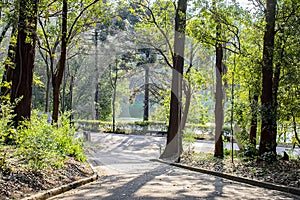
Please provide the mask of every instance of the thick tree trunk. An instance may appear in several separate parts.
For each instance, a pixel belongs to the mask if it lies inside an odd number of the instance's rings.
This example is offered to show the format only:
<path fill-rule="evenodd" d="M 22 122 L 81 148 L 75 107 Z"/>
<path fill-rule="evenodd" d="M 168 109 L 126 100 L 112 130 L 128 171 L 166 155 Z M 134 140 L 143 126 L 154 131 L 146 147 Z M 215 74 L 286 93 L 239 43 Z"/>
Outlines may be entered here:
<path fill-rule="evenodd" d="M 33 78 L 33 72 L 35 56 L 36 35 L 37 22 L 38 0 L 21 0 L 20 4 L 18 28 L 17 43 L 16 48 L 15 67 L 12 71 L 11 101 L 14 102 L 16 99 L 21 98 L 17 105 L 14 109 L 16 115 L 14 119 L 17 125 L 20 120 L 26 119 L 30 119 L 31 111 L 32 88 Z M 27 41 L 30 40 L 30 42 Z"/>
<path fill-rule="evenodd" d="M 223 87 L 222 78 L 223 72 L 222 67 L 223 67 L 222 63 L 223 57 L 223 50 L 222 45 L 218 40 L 216 43 L 216 84 L 215 105 L 215 147 L 214 156 L 217 157 L 223 157 L 223 142 L 222 138 L 223 132 L 224 115 L 223 106 Z M 217 37 L 217 39 L 221 37 L 221 24 L 219 23 L 216 28 L 217 32 L 216 39 Z"/>
<path fill-rule="evenodd" d="M 256 146 L 256 142 L 257 128 L 257 123 L 258 119 L 257 116 L 258 102 L 259 96 L 255 94 L 254 94 L 250 100 L 251 108 L 251 117 L 250 134 L 250 143 L 255 146 Z"/>
<path fill-rule="evenodd" d="M 184 63 L 184 52 L 185 38 L 186 20 L 187 0 L 178 0 L 178 4 L 176 9 L 175 22 L 174 52 L 173 59 L 172 83 L 172 87 L 170 107 L 170 114 L 168 130 L 167 135 L 167 142 L 166 147 L 163 153 L 159 158 L 164 159 L 171 161 L 180 161 L 180 156 L 183 150 L 182 145 L 181 115 L 182 87 L 182 79 Z"/>
<path fill-rule="evenodd" d="M 59 109 L 59 99 L 60 87 L 61 85 L 64 72 L 66 63 L 67 45 L 67 17 L 68 7 L 67 0 L 63 0 L 62 17 L 62 28 L 61 47 L 61 51 L 60 58 L 58 64 L 57 71 L 53 75 L 52 79 L 53 91 L 53 114 L 52 119 L 53 117 L 53 122 L 57 122 L 58 121 Z"/>
<path fill-rule="evenodd" d="M 266 17 L 266 28 L 264 36 L 263 58 L 262 61 L 262 94 L 261 98 L 262 110 L 262 115 L 261 136 L 259 150 L 259 154 L 261 155 L 266 152 L 272 152 L 276 155 L 276 132 L 274 132 L 274 121 L 273 116 L 274 118 L 273 91 L 273 59 L 274 49 L 275 27 L 276 1 L 276 0 L 267 0 L 265 13 Z"/>

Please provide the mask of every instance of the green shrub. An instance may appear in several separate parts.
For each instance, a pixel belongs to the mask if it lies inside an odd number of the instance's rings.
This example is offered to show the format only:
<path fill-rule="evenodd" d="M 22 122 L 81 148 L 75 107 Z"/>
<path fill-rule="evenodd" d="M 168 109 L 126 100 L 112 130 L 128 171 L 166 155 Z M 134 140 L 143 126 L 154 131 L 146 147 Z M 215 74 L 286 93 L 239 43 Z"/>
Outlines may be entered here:
<path fill-rule="evenodd" d="M 63 165 L 63 161 L 69 156 L 74 156 L 77 160 L 84 161 L 85 159 L 82 147 L 82 142 L 74 137 L 75 132 L 74 128 L 70 126 L 67 115 L 63 115 L 59 117 L 60 126 L 54 125 L 47 123 L 47 115 L 39 115 L 35 112 L 32 116 L 30 121 L 24 121 L 18 128 L 18 136 L 17 145 L 18 143 L 17 155 L 24 159 L 28 165 L 34 169 L 39 169 L 43 168 L 47 166 L 54 167 L 59 167 Z"/>
<path fill-rule="evenodd" d="M 16 136 L 16 130 L 13 125 L 13 120 L 12 120 L 15 115 L 13 113 L 13 104 L 10 103 L 10 101 L 5 101 L 0 104 L 0 143 L 3 144 L 11 144 L 15 142 Z"/>
<path fill-rule="evenodd" d="M 144 127 L 149 125 L 149 121 L 135 121 L 134 124 L 140 126 Z"/>

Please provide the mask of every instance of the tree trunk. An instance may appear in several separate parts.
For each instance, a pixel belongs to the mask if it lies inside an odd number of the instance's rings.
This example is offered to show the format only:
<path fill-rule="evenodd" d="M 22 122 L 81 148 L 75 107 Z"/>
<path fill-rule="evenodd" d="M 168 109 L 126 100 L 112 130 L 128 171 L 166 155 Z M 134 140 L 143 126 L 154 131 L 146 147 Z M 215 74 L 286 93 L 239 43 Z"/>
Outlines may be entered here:
<path fill-rule="evenodd" d="M 113 89 L 113 93 L 112 108 L 112 113 L 113 111 L 112 115 L 114 116 L 112 116 L 113 120 L 112 118 L 113 122 L 113 132 L 117 131 L 116 130 L 115 126 L 116 122 L 116 110 L 115 106 L 116 108 L 115 104 L 116 100 L 117 84 L 118 74 L 117 63 L 116 61 L 115 78 L 114 76 Z"/>
<path fill-rule="evenodd" d="M 223 51 L 222 44 L 218 41 L 221 37 L 221 24 L 217 21 L 218 23 L 216 29 L 216 37 L 217 39 L 215 49 L 216 47 L 216 80 L 215 107 L 215 145 L 214 156 L 217 157 L 223 157 L 223 141 L 222 141 L 224 117 L 223 104 L 223 85 L 222 80 L 223 72 L 222 67 L 223 67 L 222 63 L 223 57 Z"/>
<path fill-rule="evenodd" d="M 61 104 L 61 111 L 63 114 L 66 110 L 66 87 L 67 83 L 66 72 L 65 70 L 63 74 L 62 89 Z"/>
<path fill-rule="evenodd" d="M 144 110 L 143 121 L 148 121 L 149 117 L 149 67 L 147 63 L 144 67 L 145 71 L 145 88 L 144 93 L 145 91 L 144 98 Z"/>
<path fill-rule="evenodd" d="M 192 95 L 191 88 L 190 84 L 188 82 L 188 86 L 187 84 L 185 91 L 184 89 L 185 97 L 186 98 L 185 101 L 184 109 L 183 111 L 181 125 L 181 130 L 184 130 L 185 128 L 185 127 L 187 120 L 189 110 L 190 106 L 191 99 Z"/>
<path fill-rule="evenodd" d="M 11 33 L 11 37 L 8 50 L 7 57 L 5 63 L 5 69 L 2 80 L 1 89 L 1 98 L 2 98 L 7 95 L 10 94 L 11 90 L 10 86 L 7 84 L 12 82 L 12 71 L 15 60 L 16 47 L 16 43 L 14 41 L 15 36 L 16 38 L 17 32 L 16 25 L 13 25 L 12 31 Z"/>
<path fill-rule="evenodd" d="M 251 108 L 251 117 L 250 134 L 250 143 L 255 146 L 256 146 L 256 142 L 257 128 L 257 121 L 258 121 L 257 117 L 258 102 L 259 96 L 255 94 L 254 94 L 250 100 Z"/>
<path fill-rule="evenodd" d="M 182 79 L 184 64 L 184 54 L 185 38 L 186 20 L 187 0 L 178 0 L 178 4 L 176 9 L 175 20 L 175 26 L 174 49 L 173 61 L 172 82 L 172 87 L 170 107 L 170 113 L 169 124 L 167 134 L 167 140 L 166 147 L 163 153 L 159 158 L 171 161 L 180 161 L 180 156 L 183 150 L 182 145 L 181 115 L 182 87 Z"/>
<path fill-rule="evenodd" d="M 294 113 L 292 113 L 292 117 L 293 127 L 295 138 L 298 143 L 299 148 L 300 146 L 300 141 L 297 131 L 297 126 L 296 119 Z M 295 147 L 295 144 L 294 145 Z"/>
<path fill-rule="evenodd" d="M 73 94 L 74 82 L 75 76 L 73 75 L 71 75 L 70 86 L 70 100 L 69 105 L 70 103 L 69 107 L 71 112 L 70 117 L 70 122 L 72 125 L 73 121 L 72 121 L 73 119 L 73 110 L 72 112 L 73 106 Z"/>
<path fill-rule="evenodd" d="M 266 28 L 264 36 L 263 56 L 262 63 L 262 94 L 261 98 L 262 112 L 261 139 L 260 140 L 259 152 L 260 156 L 266 152 L 273 152 L 276 156 L 276 132 L 274 132 L 274 118 L 273 120 L 274 115 L 273 94 L 273 60 L 274 48 L 275 26 L 276 2 L 276 0 L 267 0 L 266 5 Z"/>
<path fill-rule="evenodd" d="M 95 80 L 95 93 L 94 97 L 95 111 L 95 120 L 99 120 L 99 78 L 98 61 L 98 33 L 96 29 L 95 32 L 95 77 L 96 75 Z"/>
<path fill-rule="evenodd" d="M 49 66 L 47 66 L 47 76 L 46 85 L 46 89 L 45 104 L 46 102 L 45 107 L 45 112 L 48 113 L 49 113 L 49 109 L 50 95 L 51 78 L 51 74 L 49 68 Z"/>
<path fill-rule="evenodd" d="M 35 57 L 36 35 L 37 22 L 38 0 L 21 0 L 20 2 L 18 36 L 17 34 L 17 39 L 15 63 L 15 67 L 12 71 L 11 101 L 13 102 L 17 99 L 21 98 L 21 99 L 13 110 L 16 115 L 14 119 L 17 125 L 20 120 L 26 119 L 30 119 L 31 111 L 32 90 L 33 76 L 34 63 Z M 30 42 L 27 41 L 30 40 Z"/>
<path fill-rule="evenodd" d="M 57 70 L 53 75 L 52 79 L 53 93 L 53 122 L 57 122 L 58 121 L 59 109 L 59 99 L 60 87 L 61 85 L 64 72 L 66 63 L 67 45 L 67 17 L 68 7 L 67 0 L 63 0 L 62 17 L 62 28 L 61 47 L 61 51 L 60 58 L 58 64 Z"/>
<path fill-rule="evenodd" d="M 195 44 L 191 43 L 190 56 L 189 62 L 189 66 L 186 72 L 186 76 L 187 74 L 188 76 L 187 80 L 183 82 L 183 88 L 185 96 L 185 103 L 183 112 L 182 117 L 181 126 L 181 130 L 184 130 L 186 125 L 187 120 L 190 106 L 192 94 L 191 81 L 189 75 L 190 71 L 193 66 L 194 54 L 194 45 Z"/>

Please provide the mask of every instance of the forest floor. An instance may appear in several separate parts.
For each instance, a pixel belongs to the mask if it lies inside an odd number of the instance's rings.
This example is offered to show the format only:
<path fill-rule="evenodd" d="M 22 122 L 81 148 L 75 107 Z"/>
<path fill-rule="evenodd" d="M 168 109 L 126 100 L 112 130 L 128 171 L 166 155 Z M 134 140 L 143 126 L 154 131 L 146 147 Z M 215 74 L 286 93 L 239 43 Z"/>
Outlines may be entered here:
<path fill-rule="evenodd" d="M 252 160 L 244 160 L 241 158 L 234 158 L 234 162 L 232 163 L 231 157 L 227 156 L 223 159 L 214 158 L 212 154 L 202 153 L 188 153 L 186 151 L 181 160 L 181 164 L 205 169 L 222 173 L 224 173 L 240 177 L 262 181 L 291 187 L 300 188 L 300 159 L 290 160 L 283 160 L 279 159 L 273 162 L 260 161 Z"/>
<path fill-rule="evenodd" d="M 58 187 L 65 184 L 87 177 L 92 176 L 93 172 L 88 163 L 84 163 L 74 160 L 74 158 L 68 158 L 61 169 L 52 169 L 48 168 L 41 170 L 31 170 L 20 166 L 18 162 L 10 162 L 9 168 L 4 169 L 0 169 L 0 200 L 13 199 L 20 199 L 42 191 Z"/>

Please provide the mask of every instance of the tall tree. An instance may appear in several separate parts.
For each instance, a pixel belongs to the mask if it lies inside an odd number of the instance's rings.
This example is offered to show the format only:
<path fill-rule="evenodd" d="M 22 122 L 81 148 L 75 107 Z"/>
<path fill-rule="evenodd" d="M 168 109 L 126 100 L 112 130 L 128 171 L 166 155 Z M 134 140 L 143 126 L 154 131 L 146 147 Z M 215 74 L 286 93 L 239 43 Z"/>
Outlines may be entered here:
<path fill-rule="evenodd" d="M 263 47 L 262 70 L 262 94 L 261 99 L 262 113 L 261 136 L 259 150 L 259 154 L 261 155 L 266 152 L 272 152 L 276 155 L 276 133 L 274 130 L 274 126 L 276 126 L 276 120 L 273 119 L 274 115 L 273 94 L 273 62 L 274 48 L 275 28 L 276 0 L 266 0 L 265 19 L 266 25 L 265 30 Z"/>
<path fill-rule="evenodd" d="M 218 23 L 216 29 L 216 37 L 217 39 L 215 47 L 216 49 L 216 83 L 215 104 L 215 147 L 214 156 L 217 157 L 223 157 L 223 142 L 222 138 L 223 132 L 222 134 L 223 128 L 224 119 L 223 98 L 223 85 L 222 81 L 223 71 L 224 66 L 222 62 L 223 58 L 223 50 L 222 43 L 219 42 L 218 38 L 222 37 L 221 36 L 221 25 L 222 24 Z"/>
<path fill-rule="evenodd" d="M 74 43 L 79 40 L 77 37 L 80 33 L 84 32 L 92 24 L 94 24 L 98 21 L 90 21 L 93 20 L 91 15 L 94 14 L 98 16 L 103 16 L 103 10 L 95 7 L 99 6 L 102 8 L 104 1 L 96 0 L 87 0 L 79 2 L 75 2 L 71 1 L 63 0 L 62 9 L 58 8 L 61 6 L 58 1 L 54 1 L 48 5 L 52 9 L 45 9 L 44 14 L 40 19 L 39 24 L 42 28 L 42 32 L 39 46 L 49 55 L 48 59 L 50 60 L 49 64 L 50 68 L 52 82 L 53 96 L 53 113 L 52 115 L 54 123 L 58 120 L 59 108 L 60 88 L 61 86 L 66 63 L 68 46 L 69 48 L 73 41 L 75 41 Z M 55 60 L 56 56 L 58 47 L 60 47 L 60 53 L 58 57 L 58 61 L 56 63 Z M 54 27 L 52 23 L 48 23 L 50 18 L 57 23 Z M 78 9 L 67 9 L 72 6 L 76 7 Z M 94 7 L 94 12 L 88 12 L 93 9 Z M 61 23 L 58 23 L 59 19 L 61 19 Z M 43 16 L 44 20 L 41 20 Z"/>
<path fill-rule="evenodd" d="M 67 0 L 63 0 L 62 11 L 62 16 L 61 43 L 61 47 L 60 58 L 58 63 L 58 67 L 54 74 L 52 75 L 53 95 L 53 115 L 52 117 L 55 123 L 58 121 L 59 107 L 59 97 L 60 87 L 61 85 L 64 72 L 66 63 L 67 51 L 67 23 L 68 9 L 68 5 Z"/>
<path fill-rule="evenodd" d="M 33 74 L 35 55 L 36 38 L 37 20 L 38 5 L 39 1 L 37 0 L 20 0 L 19 13 L 18 29 L 15 60 L 15 67 L 12 71 L 11 101 L 13 102 L 17 99 L 22 98 L 18 103 L 14 109 L 16 115 L 15 120 L 17 122 L 24 119 L 29 119 L 31 114 L 32 85 L 33 81 Z"/>
<path fill-rule="evenodd" d="M 216 71 L 216 82 L 215 103 L 215 145 L 214 156 L 217 157 L 223 157 L 223 144 L 222 135 L 224 119 L 223 97 L 223 82 L 222 78 L 223 74 L 223 49 L 223 45 L 221 41 L 222 33 L 222 25 L 220 22 L 219 16 L 217 15 L 215 16 L 216 20 L 216 42 L 215 46 L 216 56 L 216 65 L 215 63 Z M 217 14 L 217 10 L 216 1 L 213 1 L 213 9 Z"/>
<path fill-rule="evenodd" d="M 176 9 L 175 18 L 175 24 L 174 47 L 173 63 L 172 78 L 172 86 L 170 108 L 169 126 L 168 126 L 166 147 L 163 153 L 160 157 L 162 159 L 167 159 L 173 161 L 179 161 L 182 150 L 182 139 L 181 120 L 182 86 L 182 80 L 184 64 L 185 35 L 186 25 L 187 0 L 178 0 Z"/>

